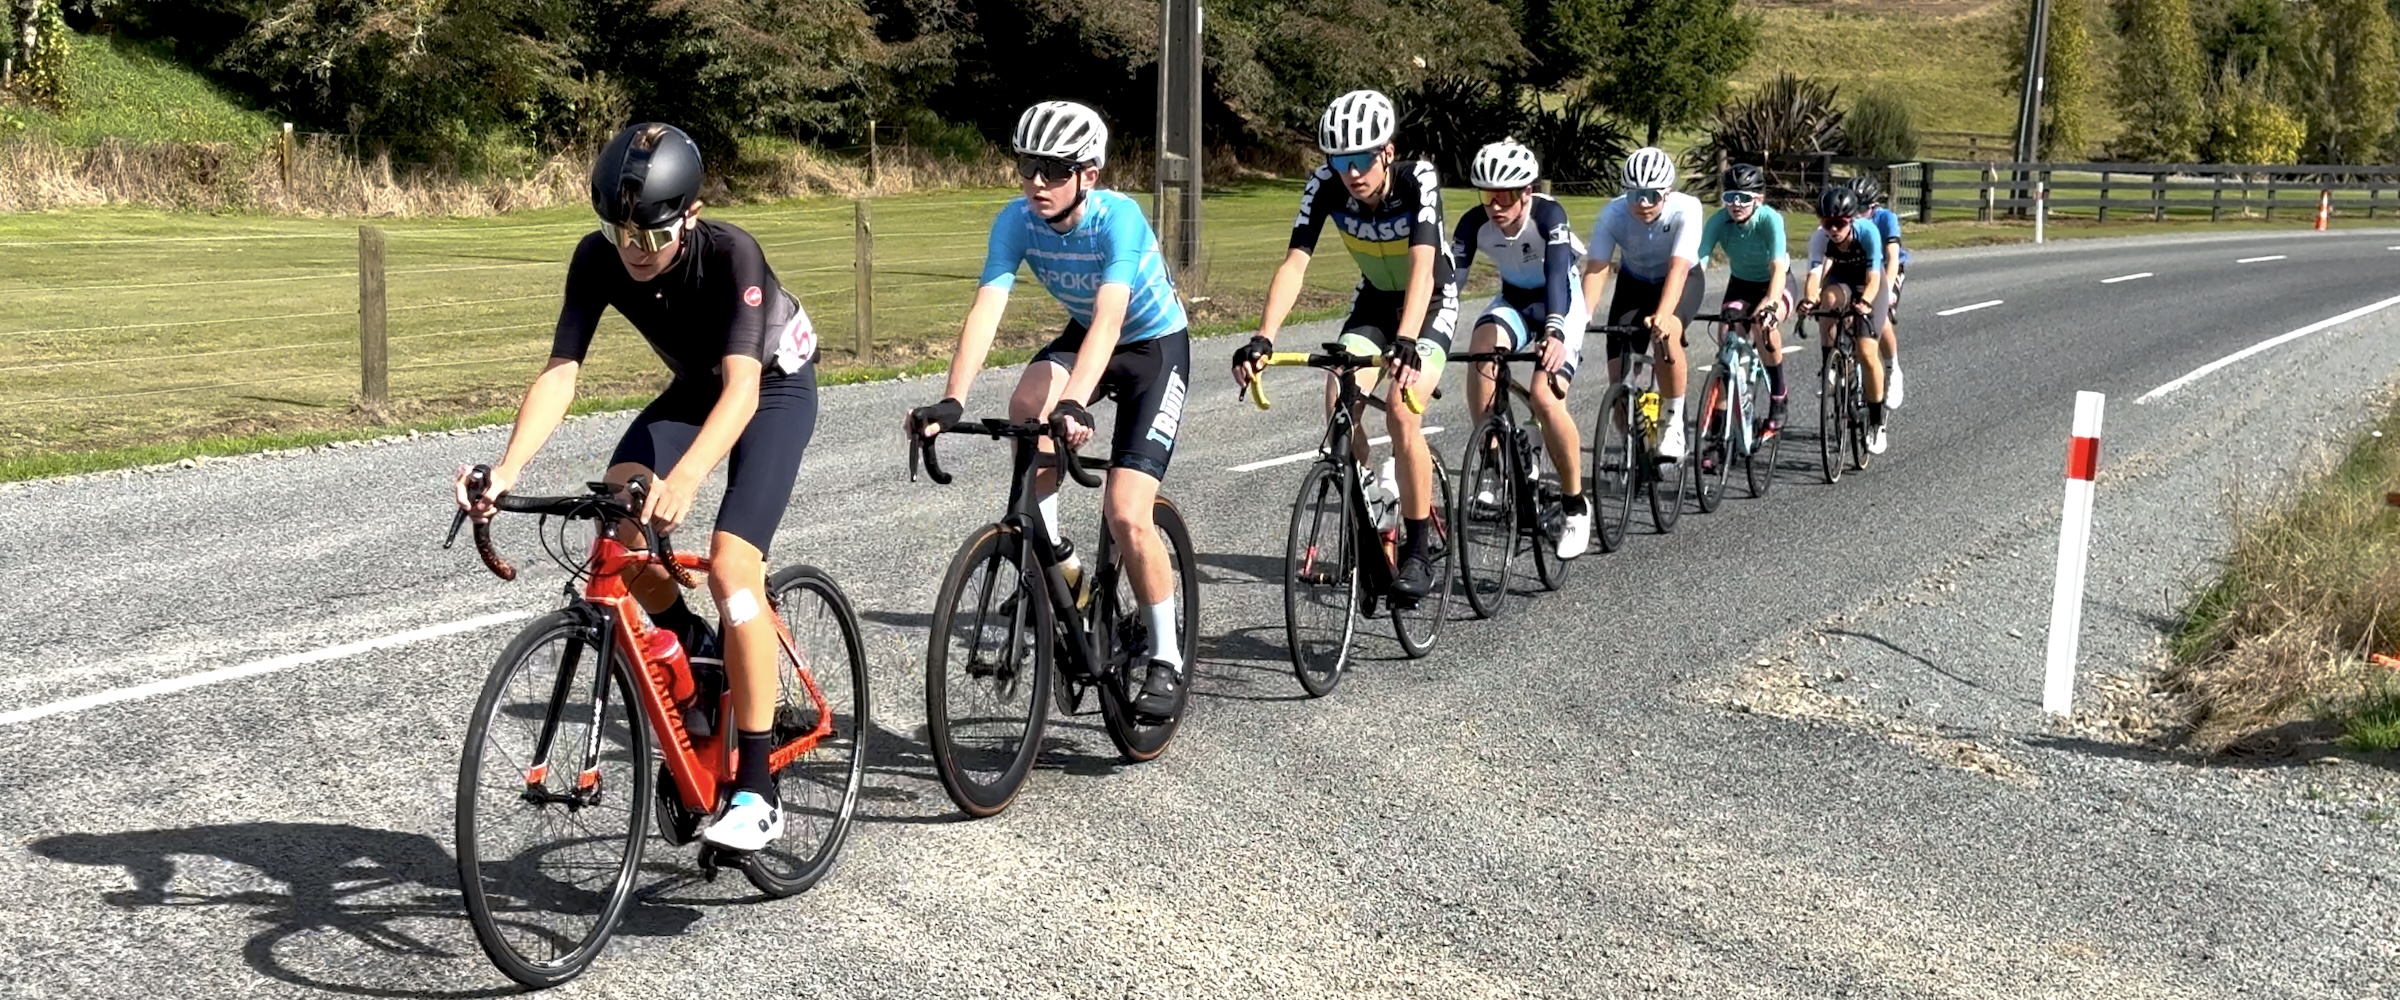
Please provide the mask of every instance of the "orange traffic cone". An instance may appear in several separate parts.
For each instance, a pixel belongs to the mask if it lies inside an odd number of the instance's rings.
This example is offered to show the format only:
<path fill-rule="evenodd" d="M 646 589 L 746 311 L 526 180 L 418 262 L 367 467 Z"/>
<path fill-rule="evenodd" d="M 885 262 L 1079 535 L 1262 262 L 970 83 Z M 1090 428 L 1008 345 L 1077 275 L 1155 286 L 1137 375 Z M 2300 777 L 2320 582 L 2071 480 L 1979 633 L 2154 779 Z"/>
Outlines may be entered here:
<path fill-rule="evenodd" d="M 2330 190 L 2321 190 L 2320 204 L 2314 227 L 2316 231 L 2325 231 L 2329 229 L 2330 207 Z"/>

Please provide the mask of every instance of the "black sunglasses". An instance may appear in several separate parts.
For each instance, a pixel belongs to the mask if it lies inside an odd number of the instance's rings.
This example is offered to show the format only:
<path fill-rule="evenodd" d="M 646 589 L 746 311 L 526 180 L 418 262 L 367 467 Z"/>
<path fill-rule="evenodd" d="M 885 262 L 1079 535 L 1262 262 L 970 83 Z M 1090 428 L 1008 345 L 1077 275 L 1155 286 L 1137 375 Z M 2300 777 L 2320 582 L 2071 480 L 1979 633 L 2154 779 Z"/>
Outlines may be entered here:
<path fill-rule="evenodd" d="M 1030 180 L 1039 178 L 1045 184 L 1063 181 L 1082 169 L 1081 163 L 1058 157 L 1042 155 L 1025 155 L 1020 157 L 1017 169 L 1021 178 Z"/>

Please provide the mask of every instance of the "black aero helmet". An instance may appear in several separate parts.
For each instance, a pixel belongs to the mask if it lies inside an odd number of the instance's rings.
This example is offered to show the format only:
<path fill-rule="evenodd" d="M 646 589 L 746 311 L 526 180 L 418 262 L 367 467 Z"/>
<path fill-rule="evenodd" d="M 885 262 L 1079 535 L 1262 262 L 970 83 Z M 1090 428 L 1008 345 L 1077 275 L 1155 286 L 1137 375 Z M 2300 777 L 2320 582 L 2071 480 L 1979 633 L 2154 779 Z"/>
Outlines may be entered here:
<path fill-rule="evenodd" d="M 601 150 L 591 172 L 591 196 L 594 209 L 603 222 L 647 229 L 663 228 L 682 215 L 697 198 L 704 177 L 700 149 L 683 130 L 661 123 L 641 123 L 623 129 Z"/>
<path fill-rule="evenodd" d="M 1856 191 L 1847 186 L 1836 184 L 1828 186 L 1821 191 L 1817 205 L 1817 213 L 1820 218 L 1849 218 L 1857 215 L 1860 202 Z"/>
<path fill-rule="evenodd" d="M 1746 163 L 1735 163 L 1728 169 L 1723 180 L 1723 190 L 1729 192 L 1763 193 L 1766 183 L 1766 178 L 1763 169 L 1757 165 Z"/>
<path fill-rule="evenodd" d="M 1872 206 L 1881 202 L 1885 194 L 1880 184 L 1872 174 L 1863 174 L 1852 179 L 1849 186 L 1855 193 L 1861 206 Z"/>

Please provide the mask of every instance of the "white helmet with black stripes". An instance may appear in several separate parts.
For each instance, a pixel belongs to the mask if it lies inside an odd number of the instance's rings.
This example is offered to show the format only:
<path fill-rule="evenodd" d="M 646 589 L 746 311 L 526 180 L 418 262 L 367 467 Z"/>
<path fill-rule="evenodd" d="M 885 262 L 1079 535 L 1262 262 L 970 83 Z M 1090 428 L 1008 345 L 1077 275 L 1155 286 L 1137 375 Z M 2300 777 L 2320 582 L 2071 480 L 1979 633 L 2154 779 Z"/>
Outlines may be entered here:
<path fill-rule="evenodd" d="M 1396 108 L 1388 97 L 1375 90 L 1360 90 L 1347 93 L 1334 100 L 1321 115 L 1318 136 L 1321 150 L 1327 155 L 1343 155 L 1380 149 L 1393 138 L 1396 128 Z"/>
<path fill-rule="evenodd" d="M 1631 153 L 1624 162 L 1621 173 L 1621 186 L 1626 189 L 1640 189 L 1673 190 L 1676 178 L 1676 170 L 1671 156 L 1658 147 L 1644 147 Z"/>
<path fill-rule="evenodd" d="M 1478 189 L 1492 190 L 1525 188 L 1533 184 L 1539 176 L 1538 161 L 1533 151 L 1511 138 L 1482 146 L 1473 160 L 1471 171 L 1471 183 Z"/>
<path fill-rule="evenodd" d="M 1108 129 L 1098 113 L 1087 106 L 1068 101 L 1049 101 L 1034 105 L 1022 114 L 1013 134 L 1012 145 L 1019 155 L 1047 156 L 1098 167 L 1105 166 Z"/>

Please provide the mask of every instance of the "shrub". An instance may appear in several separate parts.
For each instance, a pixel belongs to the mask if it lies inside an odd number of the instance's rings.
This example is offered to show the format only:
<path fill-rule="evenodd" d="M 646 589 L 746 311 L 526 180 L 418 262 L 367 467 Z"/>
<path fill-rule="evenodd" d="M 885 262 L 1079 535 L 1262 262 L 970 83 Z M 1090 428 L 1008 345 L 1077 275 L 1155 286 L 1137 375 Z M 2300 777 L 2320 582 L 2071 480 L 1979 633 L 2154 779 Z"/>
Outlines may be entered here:
<path fill-rule="evenodd" d="M 1712 172 L 1721 152 L 1727 160 L 1741 160 L 1753 155 L 1794 154 L 1843 151 L 1847 141 L 1847 116 L 1834 101 L 1839 88 L 1811 79 L 1801 79 L 1787 72 L 1780 74 L 1751 95 L 1721 104 L 1708 125 L 1706 138 L 1690 152 L 1691 163 Z"/>
<path fill-rule="evenodd" d="M 1878 86 L 1863 93 L 1854 101 L 1845 119 L 1848 149 L 1851 155 L 1888 160 L 1904 160 L 1916 157 L 1919 137 L 1912 113 L 1904 97 L 1894 88 Z"/>

